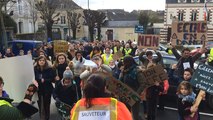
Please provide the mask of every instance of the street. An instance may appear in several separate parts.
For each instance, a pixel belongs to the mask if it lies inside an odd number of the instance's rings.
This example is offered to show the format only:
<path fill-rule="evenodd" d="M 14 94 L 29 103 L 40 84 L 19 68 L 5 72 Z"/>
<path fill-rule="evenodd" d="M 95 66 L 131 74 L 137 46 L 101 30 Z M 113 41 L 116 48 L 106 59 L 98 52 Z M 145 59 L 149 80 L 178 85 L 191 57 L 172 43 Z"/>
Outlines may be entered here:
<path fill-rule="evenodd" d="M 178 120 L 178 114 L 176 109 L 169 107 L 165 107 L 167 108 L 163 111 L 159 110 L 157 110 L 156 120 Z M 52 99 L 51 109 L 51 113 L 50 120 L 60 120 L 60 116 L 58 115 L 57 110 L 54 103 L 54 100 Z M 213 114 L 209 114 L 212 116 L 206 115 L 202 115 L 206 113 L 199 113 L 201 114 L 200 118 L 201 116 L 201 120 L 212 120 L 213 118 Z M 38 113 L 33 116 L 32 117 L 30 120 L 39 120 L 39 115 Z M 144 117 L 143 120 L 146 120 Z"/>

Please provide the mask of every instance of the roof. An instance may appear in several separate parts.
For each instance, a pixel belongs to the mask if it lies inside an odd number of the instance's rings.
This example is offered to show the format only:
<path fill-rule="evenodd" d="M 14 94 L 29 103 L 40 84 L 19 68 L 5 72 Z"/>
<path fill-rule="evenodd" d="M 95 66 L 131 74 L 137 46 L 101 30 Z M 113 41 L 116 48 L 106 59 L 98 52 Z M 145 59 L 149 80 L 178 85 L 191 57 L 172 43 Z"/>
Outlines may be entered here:
<path fill-rule="evenodd" d="M 101 9 L 97 11 L 99 11 L 104 12 L 106 15 L 109 21 L 134 21 L 138 20 L 138 15 L 133 13 L 130 13 L 123 10 L 125 9 Z"/>
<path fill-rule="evenodd" d="M 138 20 L 136 21 L 108 21 L 107 26 L 108 27 L 134 27 L 135 25 L 139 25 L 139 21 Z"/>

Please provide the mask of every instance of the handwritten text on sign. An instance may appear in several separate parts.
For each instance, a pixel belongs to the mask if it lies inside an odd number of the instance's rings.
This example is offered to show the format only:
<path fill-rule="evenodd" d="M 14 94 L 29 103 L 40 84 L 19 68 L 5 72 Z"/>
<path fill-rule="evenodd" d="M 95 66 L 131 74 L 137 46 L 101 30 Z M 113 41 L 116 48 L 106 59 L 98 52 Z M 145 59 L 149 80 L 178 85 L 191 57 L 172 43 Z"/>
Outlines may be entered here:
<path fill-rule="evenodd" d="M 151 48 L 155 48 L 159 46 L 159 39 L 160 41 L 159 37 L 160 39 L 159 35 L 150 35 L 140 34 L 138 37 L 138 46 Z"/>
<path fill-rule="evenodd" d="M 213 73 L 213 67 L 203 64 L 199 64 L 199 65 L 196 70 L 192 78 L 191 83 L 191 84 L 197 88 L 201 89 L 213 95 L 213 79 L 212 75 Z"/>
<path fill-rule="evenodd" d="M 206 35 L 207 29 L 207 23 L 203 21 L 189 22 L 178 22 L 176 21 L 172 23 L 172 36 L 171 34 L 172 41 L 171 41 L 173 45 L 181 45 L 186 44 L 190 45 L 197 44 L 203 44 L 204 40 L 205 42 L 207 38 L 207 33 Z"/>
<path fill-rule="evenodd" d="M 140 101 L 140 97 L 136 92 L 126 85 L 120 81 L 115 79 L 113 76 L 107 75 L 102 75 L 106 81 L 107 84 L 107 88 L 110 92 L 119 97 L 120 101 L 123 101 L 121 102 L 127 103 L 131 106 L 132 106 L 136 103 L 134 102 Z"/>

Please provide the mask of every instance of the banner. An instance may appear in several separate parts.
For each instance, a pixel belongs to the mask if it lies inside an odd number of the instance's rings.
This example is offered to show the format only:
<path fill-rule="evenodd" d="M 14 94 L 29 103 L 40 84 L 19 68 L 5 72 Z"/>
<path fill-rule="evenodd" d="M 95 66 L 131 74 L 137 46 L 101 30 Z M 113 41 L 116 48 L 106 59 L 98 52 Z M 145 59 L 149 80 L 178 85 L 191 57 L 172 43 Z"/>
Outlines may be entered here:
<path fill-rule="evenodd" d="M 149 34 L 151 35 L 147 34 L 139 34 L 138 39 L 138 47 L 145 48 L 158 48 L 160 39 L 160 36 L 158 35 L 153 35 Z"/>
<path fill-rule="evenodd" d="M 12 100 L 13 98 L 15 102 L 21 102 L 23 99 L 27 88 L 30 83 L 32 83 L 32 81 L 34 78 L 34 74 L 33 61 L 31 56 L 27 55 L 23 56 L 20 56 L 7 58 L 1 59 L 0 60 L 0 75 L 3 79 L 5 84 L 4 85 L 4 89 L 9 95 Z"/>
<path fill-rule="evenodd" d="M 54 43 L 54 53 L 66 53 L 68 50 L 68 46 L 69 48 L 68 42 L 63 40 L 55 40 Z"/>
<path fill-rule="evenodd" d="M 213 95 L 213 76 L 212 78 L 213 71 L 213 67 L 211 66 L 210 66 L 203 64 L 199 64 L 194 74 L 193 75 L 191 80 L 190 83 L 197 88 L 198 88 L 205 91 L 206 92 Z"/>
<path fill-rule="evenodd" d="M 187 22 L 183 22 L 173 21 L 172 24 L 172 30 L 171 39 L 172 45 L 194 45 L 203 44 L 204 41 L 207 41 L 207 23 L 204 21 L 197 21 Z"/>

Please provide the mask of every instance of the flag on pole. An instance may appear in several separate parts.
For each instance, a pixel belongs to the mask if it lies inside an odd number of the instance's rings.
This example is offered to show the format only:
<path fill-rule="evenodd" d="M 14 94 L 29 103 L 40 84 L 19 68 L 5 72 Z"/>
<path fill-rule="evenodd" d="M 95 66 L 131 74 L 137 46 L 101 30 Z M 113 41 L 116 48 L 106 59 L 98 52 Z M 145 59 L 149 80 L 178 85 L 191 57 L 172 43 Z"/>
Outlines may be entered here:
<path fill-rule="evenodd" d="M 204 7 L 204 20 L 206 21 L 208 16 L 207 3 L 208 2 L 205 2 Z"/>

